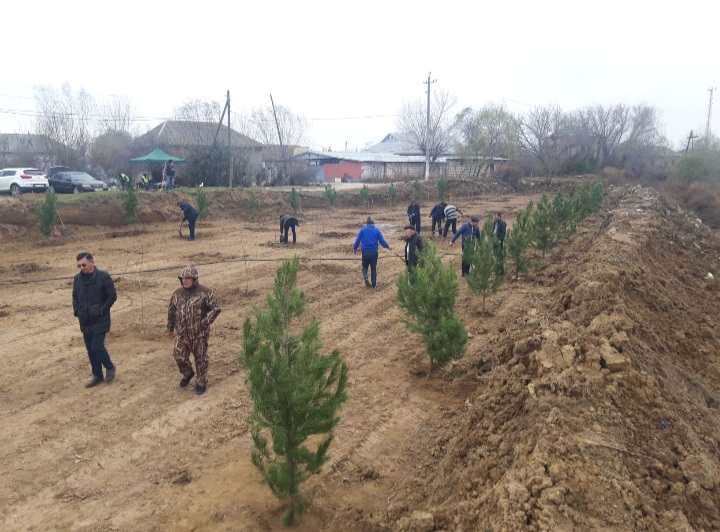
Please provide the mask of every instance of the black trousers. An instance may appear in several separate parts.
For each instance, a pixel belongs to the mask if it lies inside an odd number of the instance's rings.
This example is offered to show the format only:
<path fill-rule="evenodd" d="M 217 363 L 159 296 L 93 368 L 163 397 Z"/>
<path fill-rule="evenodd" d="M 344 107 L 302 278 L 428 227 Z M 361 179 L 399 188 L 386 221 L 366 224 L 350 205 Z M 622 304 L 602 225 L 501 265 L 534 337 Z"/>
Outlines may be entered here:
<path fill-rule="evenodd" d="M 432 220 L 432 232 L 433 236 L 435 234 L 436 226 L 437 226 L 438 233 L 442 233 L 443 222 L 443 218 L 437 218 L 433 217 Z"/>
<path fill-rule="evenodd" d="M 292 229 L 293 243 L 296 243 L 296 232 L 294 224 L 293 226 L 286 226 L 284 229 L 284 243 L 288 243 L 289 229 Z"/>
<path fill-rule="evenodd" d="M 454 219 L 450 219 L 446 220 L 443 232 L 443 237 L 446 237 L 449 229 L 451 225 L 452 227 L 453 236 L 457 230 L 456 222 L 457 224 L 457 220 L 456 218 Z"/>

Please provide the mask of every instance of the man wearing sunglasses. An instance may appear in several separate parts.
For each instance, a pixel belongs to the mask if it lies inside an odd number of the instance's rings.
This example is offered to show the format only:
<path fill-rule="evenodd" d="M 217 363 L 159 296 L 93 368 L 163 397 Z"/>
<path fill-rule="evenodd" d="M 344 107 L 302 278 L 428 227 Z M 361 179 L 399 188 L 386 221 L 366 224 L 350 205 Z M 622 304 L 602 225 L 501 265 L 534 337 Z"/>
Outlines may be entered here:
<path fill-rule="evenodd" d="M 103 382 L 103 366 L 105 369 L 105 382 L 111 382 L 115 376 L 115 367 L 104 344 L 106 335 L 110 328 L 110 309 L 116 300 L 117 296 L 112 278 L 108 273 L 95 267 L 93 257 L 89 252 L 83 252 L 77 255 L 77 266 L 80 270 L 74 279 L 72 297 L 74 314 L 79 320 L 79 324 L 83 335 L 91 366 L 92 378 L 84 384 L 87 389 L 93 387 Z"/>

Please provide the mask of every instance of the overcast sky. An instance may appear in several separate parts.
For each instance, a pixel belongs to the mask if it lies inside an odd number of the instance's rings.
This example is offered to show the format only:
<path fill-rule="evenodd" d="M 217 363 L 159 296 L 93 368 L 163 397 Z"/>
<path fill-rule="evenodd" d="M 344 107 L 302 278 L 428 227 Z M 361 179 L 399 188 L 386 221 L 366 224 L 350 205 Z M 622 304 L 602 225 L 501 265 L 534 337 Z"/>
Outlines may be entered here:
<path fill-rule="evenodd" d="M 705 132 L 710 88 L 720 84 L 716 5 L 710 1 L 656 2 L 637 0 L 590 2 L 548 0 L 489 2 L 447 0 L 440 2 L 377 1 L 347 2 L 327 1 L 233 2 L 216 0 L 163 2 L 31 1 L 6 2 L 2 9 L 5 25 L 0 80 L 0 133 L 22 132 L 34 129 L 35 87 L 42 83 L 58 88 L 67 81 L 75 92 L 82 88 L 99 100 L 114 94 L 129 97 L 143 132 L 171 116 L 174 109 L 193 99 L 211 100 L 223 105 L 229 89 L 234 122 L 250 108 L 270 106 L 270 98 L 310 121 L 308 144 L 314 149 L 355 150 L 378 142 L 395 128 L 395 116 L 405 102 L 426 99 L 426 78 L 432 70 L 432 90 L 446 90 L 457 98 L 457 110 L 496 102 L 519 114 L 539 105 L 556 104 L 568 111 L 592 104 L 648 104 L 660 110 L 667 137 L 676 147 L 683 146 L 690 131 Z M 720 92 L 715 92 L 710 130 L 720 134 Z"/>

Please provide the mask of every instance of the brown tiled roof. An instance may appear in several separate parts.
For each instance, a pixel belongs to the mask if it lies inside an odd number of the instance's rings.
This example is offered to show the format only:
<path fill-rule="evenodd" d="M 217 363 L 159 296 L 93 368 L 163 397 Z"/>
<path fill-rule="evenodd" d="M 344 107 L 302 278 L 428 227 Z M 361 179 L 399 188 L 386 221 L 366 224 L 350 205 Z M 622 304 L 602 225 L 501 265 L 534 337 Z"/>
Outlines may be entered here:
<path fill-rule="evenodd" d="M 188 121 L 179 121 L 173 120 L 164 122 L 146 133 L 135 139 L 135 145 L 140 146 L 154 147 L 158 146 L 179 147 L 190 147 L 211 145 L 218 127 L 216 123 Z M 241 147 L 260 148 L 264 145 L 232 129 L 230 133 L 232 146 Z M 227 126 L 221 125 L 216 140 L 223 145 L 227 144 L 228 132 Z"/>

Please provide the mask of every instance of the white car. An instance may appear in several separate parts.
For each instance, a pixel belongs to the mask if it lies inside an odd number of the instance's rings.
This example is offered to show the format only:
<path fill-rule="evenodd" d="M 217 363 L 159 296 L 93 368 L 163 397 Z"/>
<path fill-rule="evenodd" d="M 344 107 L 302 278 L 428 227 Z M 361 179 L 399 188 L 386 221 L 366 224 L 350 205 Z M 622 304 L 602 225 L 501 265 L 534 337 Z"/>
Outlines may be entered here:
<path fill-rule="evenodd" d="M 38 191 L 45 192 L 48 187 L 48 180 L 44 171 L 32 168 L 5 168 L 0 171 L 0 193 L 8 193 L 13 196 L 17 196 L 26 191 Z"/>

